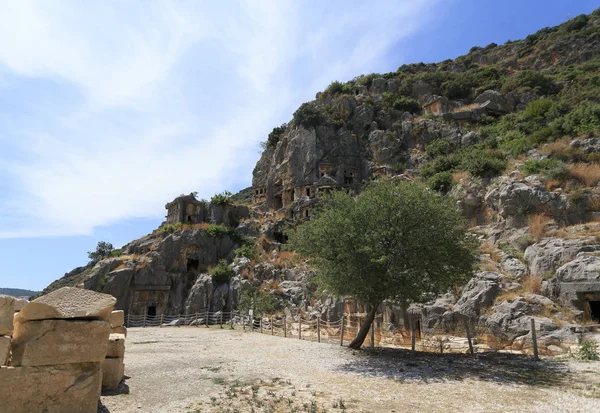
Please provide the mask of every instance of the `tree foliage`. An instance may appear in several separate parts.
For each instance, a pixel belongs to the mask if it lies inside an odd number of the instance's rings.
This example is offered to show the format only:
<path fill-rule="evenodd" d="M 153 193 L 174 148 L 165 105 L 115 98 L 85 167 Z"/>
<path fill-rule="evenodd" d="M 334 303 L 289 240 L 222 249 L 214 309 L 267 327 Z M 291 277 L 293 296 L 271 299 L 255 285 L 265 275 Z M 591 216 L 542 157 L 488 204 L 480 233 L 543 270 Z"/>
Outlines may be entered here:
<path fill-rule="evenodd" d="M 97 244 L 96 250 L 88 253 L 88 258 L 90 259 L 90 263 L 94 264 L 105 258 L 112 256 L 114 249 L 112 244 L 104 241 L 99 241 Z"/>
<path fill-rule="evenodd" d="M 375 309 L 383 300 L 390 299 L 404 305 L 447 291 L 451 285 L 463 282 L 471 275 L 474 252 L 474 244 L 461 217 L 452 202 L 414 183 L 399 183 L 391 181 L 373 183 L 355 199 L 350 195 L 343 192 L 334 193 L 312 215 L 311 220 L 290 232 L 290 245 L 299 253 L 311 259 L 311 263 L 318 271 L 318 280 L 324 288 L 337 294 L 351 296 Z M 361 347 L 375 312 L 373 311 L 361 327 L 361 331 L 350 347 Z"/>
<path fill-rule="evenodd" d="M 251 285 L 242 291 L 238 308 L 246 312 L 252 309 L 255 315 L 269 314 L 275 311 L 276 305 L 276 299 L 267 291 L 257 286 Z"/>

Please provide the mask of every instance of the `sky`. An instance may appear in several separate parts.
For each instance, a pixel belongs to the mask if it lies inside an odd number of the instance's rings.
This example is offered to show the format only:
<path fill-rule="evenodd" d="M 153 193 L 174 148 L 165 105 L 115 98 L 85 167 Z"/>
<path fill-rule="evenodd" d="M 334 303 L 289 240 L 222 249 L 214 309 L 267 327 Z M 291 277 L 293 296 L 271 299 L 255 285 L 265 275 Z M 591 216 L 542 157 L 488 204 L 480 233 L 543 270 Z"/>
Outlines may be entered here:
<path fill-rule="evenodd" d="M 440 61 L 466 53 L 471 47 L 517 40 L 545 26 L 555 25 L 599 7 L 598 1 L 578 0 L 448 0 L 292 1 L 278 0 L 218 1 L 21 1 L 0 0 L 0 286 L 39 290 L 77 266 L 83 265 L 99 240 L 109 241 L 117 248 L 157 228 L 164 219 L 164 205 L 180 194 L 196 191 L 201 199 L 226 190 L 234 192 L 251 185 L 252 170 L 259 157 L 260 146 L 274 126 L 290 120 L 295 109 L 335 80 L 346 81 L 365 73 L 395 71 L 401 64 Z"/>

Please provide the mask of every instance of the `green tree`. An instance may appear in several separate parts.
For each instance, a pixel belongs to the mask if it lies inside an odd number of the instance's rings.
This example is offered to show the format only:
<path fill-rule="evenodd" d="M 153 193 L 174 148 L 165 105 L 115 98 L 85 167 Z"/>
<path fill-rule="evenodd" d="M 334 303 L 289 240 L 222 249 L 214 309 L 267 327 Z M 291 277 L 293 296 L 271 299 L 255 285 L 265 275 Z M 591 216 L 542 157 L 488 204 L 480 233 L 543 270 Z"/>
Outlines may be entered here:
<path fill-rule="evenodd" d="M 386 299 L 395 301 L 405 308 L 412 302 L 418 302 L 448 290 L 454 284 L 461 283 L 471 276 L 474 257 L 475 244 L 453 202 L 414 183 L 398 183 L 393 181 L 373 182 L 357 199 L 344 192 L 333 193 L 312 215 L 310 220 L 289 233 L 291 246 L 304 256 L 310 258 L 310 262 L 318 271 L 318 281 L 322 287 L 339 295 L 352 296 L 369 307 L 368 314 L 357 335 L 349 347 L 358 348 L 362 345 L 379 306 Z"/>
<path fill-rule="evenodd" d="M 250 286 L 242 291 L 238 308 L 247 313 L 251 308 L 255 316 L 271 313 L 275 311 L 276 303 L 276 299 L 267 291 L 257 286 L 250 285 Z"/>
<path fill-rule="evenodd" d="M 111 256 L 114 249 L 112 244 L 104 241 L 99 241 L 97 244 L 96 250 L 92 252 L 88 252 L 88 258 L 90 259 L 90 263 L 94 264 L 103 259 Z"/>

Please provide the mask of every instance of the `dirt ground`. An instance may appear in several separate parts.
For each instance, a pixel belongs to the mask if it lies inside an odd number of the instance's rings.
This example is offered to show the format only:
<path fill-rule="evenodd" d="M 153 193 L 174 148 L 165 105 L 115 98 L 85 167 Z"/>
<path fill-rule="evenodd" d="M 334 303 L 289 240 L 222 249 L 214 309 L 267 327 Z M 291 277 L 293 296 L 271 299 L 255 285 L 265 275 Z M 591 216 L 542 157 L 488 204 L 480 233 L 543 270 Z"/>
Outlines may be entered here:
<path fill-rule="evenodd" d="M 117 392 L 103 394 L 99 412 L 107 413 L 206 412 L 435 412 L 450 411 L 487 412 L 600 412 L 600 362 L 584 362 L 545 360 L 534 362 L 528 356 L 492 354 L 475 356 L 425 353 L 412 357 L 406 350 L 386 349 L 355 351 L 335 345 L 219 328 L 172 327 L 168 328 L 129 328 L 126 344 L 126 378 Z"/>

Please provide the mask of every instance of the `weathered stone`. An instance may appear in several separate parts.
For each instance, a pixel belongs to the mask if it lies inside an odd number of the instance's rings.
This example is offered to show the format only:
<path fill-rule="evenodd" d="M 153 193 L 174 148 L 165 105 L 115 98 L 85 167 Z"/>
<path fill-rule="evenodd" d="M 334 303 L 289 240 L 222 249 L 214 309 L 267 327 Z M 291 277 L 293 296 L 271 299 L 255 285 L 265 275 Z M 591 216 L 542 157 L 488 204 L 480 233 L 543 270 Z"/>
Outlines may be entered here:
<path fill-rule="evenodd" d="M 6 365 L 9 357 L 10 353 L 11 338 L 7 336 L 0 336 L 0 366 Z"/>
<path fill-rule="evenodd" d="M 109 322 L 94 320 L 90 321 L 60 320 L 41 320 L 43 321 L 16 322 L 12 346 L 12 357 L 11 366 L 32 366 L 77 363 L 99 362 L 105 359 L 110 331 Z"/>
<path fill-rule="evenodd" d="M 23 308 L 17 315 L 15 319 L 18 321 L 25 321 L 55 319 L 64 319 L 79 318 L 108 320 L 116 302 L 115 298 L 109 295 L 95 292 L 90 290 L 70 287 L 64 287 L 32 301 Z"/>
<path fill-rule="evenodd" d="M 108 358 L 103 361 L 102 366 L 102 388 L 109 390 L 117 389 L 124 375 L 124 367 L 123 358 Z"/>
<path fill-rule="evenodd" d="M 0 335 L 12 335 L 13 327 L 14 309 L 14 305 L 15 299 L 10 296 L 0 295 Z"/>
<path fill-rule="evenodd" d="M 118 327 L 111 328 L 111 334 L 121 334 L 125 336 L 126 338 L 127 334 L 127 330 L 126 327 L 122 326 Z"/>
<path fill-rule="evenodd" d="M 125 335 L 121 334 L 110 334 L 108 346 L 106 354 L 106 358 L 123 358 L 125 353 Z"/>
<path fill-rule="evenodd" d="M 576 258 L 578 254 L 587 252 L 588 253 L 600 251 L 600 246 L 594 238 L 574 239 L 550 238 L 530 246 L 525 250 L 524 259 L 528 263 L 531 274 L 536 275 L 543 275 L 544 273 L 553 272 L 566 263 Z M 584 267 L 576 266 L 564 266 L 561 272 L 562 276 L 567 277 L 572 277 L 568 274 L 573 274 L 577 273 L 576 269 Z"/>
<path fill-rule="evenodd" d="M 124 325 L 124 311 L 122 310 L 115 310 L 117 311 L 112 311 L 109 318 L 109 322 L 112 328 L 116 327 L 120 327 Z"/>
<path fill-rule="evenodd" d="M 15 302 L 14 311 L 17 312 L 21 311 L 24 307 L 24 306 L 28 304 L 29 302 L 28 300 L 20 298 L 15 298 Z"/>
<path fill-rule="evenodd" d="M 500 281 L 501 277 L 499 274 L 491 272 L 481 272 L 471 279 L 465 287 L 460 298 L 456 304 L 456 309 L 459 313 L 469 317 L 477 316 L 481 309 L 492 305 L 496 297 L 500 292 Z"/>
<path fill-rule="evenodd" d="M 0 412 L 7 413 L 41 412 L 46 413 L 95 413 L 97 409 L 102 380 L 101 363 L 87 363 L 50 366 L 26 367 L 0 367 L 0 387 L 2 395 L 0 399 Z"/>

